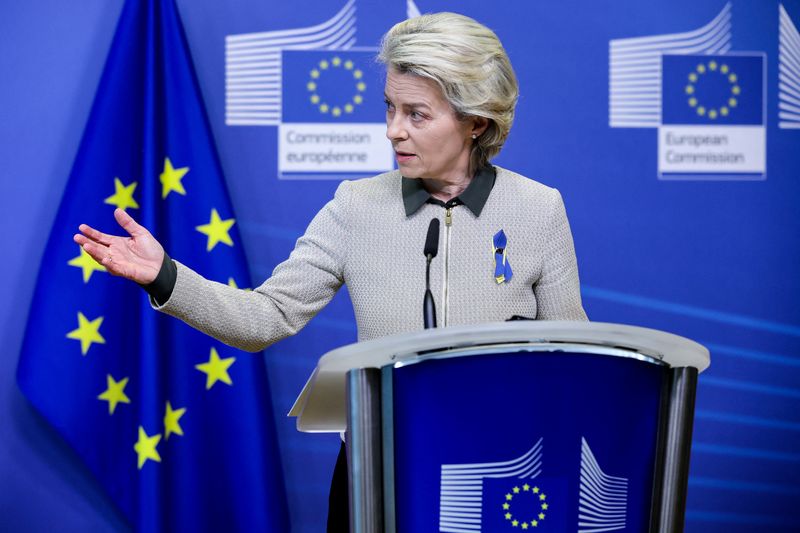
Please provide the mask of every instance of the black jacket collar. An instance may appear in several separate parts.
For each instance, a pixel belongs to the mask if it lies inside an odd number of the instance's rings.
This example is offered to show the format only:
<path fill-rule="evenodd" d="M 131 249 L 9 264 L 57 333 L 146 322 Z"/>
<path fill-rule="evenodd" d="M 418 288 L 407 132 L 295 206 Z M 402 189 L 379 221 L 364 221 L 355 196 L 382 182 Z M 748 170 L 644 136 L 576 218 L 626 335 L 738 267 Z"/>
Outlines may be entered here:
<path fill-rule="evenodd" d="M 412 216 L 424 203 L 433 203 L 448 207 L 463 204 L 478 218 L 496 181 L 496 170 L 491 166 L 487 166 L 478 171 L 466 189 L 457 197 L 452 199 L 446 203 L 432 197 L 425 189 L 421 178 L 402 178 L 402 193 L 406 216 Z"/>

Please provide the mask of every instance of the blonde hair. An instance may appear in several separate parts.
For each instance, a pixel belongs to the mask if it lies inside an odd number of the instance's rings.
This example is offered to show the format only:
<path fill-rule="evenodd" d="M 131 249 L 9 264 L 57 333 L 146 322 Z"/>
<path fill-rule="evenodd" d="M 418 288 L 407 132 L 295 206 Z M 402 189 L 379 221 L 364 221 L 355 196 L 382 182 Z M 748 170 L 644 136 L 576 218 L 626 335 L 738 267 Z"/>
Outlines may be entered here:
<path fill-rule="evenodd" d="M 470 172 L 474 173 L 500 152 L 512 126 L 515 107 L 519 92 L 517 80 L 505 50 L 493 31 L 471 18 L 458 14 L 445 12 L 424 15 L 406 20 L 395 25 L 383 37 L 378 60 L 389 68 L 427 78 L 436 82 L 459 118 L 482 117 L 488 119 L 488 128 L 474 141 L 470 157 Z"/>

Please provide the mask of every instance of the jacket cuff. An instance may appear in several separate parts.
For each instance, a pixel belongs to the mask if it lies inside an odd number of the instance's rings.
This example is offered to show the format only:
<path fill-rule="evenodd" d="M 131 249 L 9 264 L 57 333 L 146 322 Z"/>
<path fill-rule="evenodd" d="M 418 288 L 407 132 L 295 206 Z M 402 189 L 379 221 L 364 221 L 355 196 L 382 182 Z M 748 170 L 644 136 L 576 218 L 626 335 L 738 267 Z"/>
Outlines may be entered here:
<path fill-rule="evenodd" d="M 177 268 L 173 260 L 172 260 L 165 251 L 162 265 L 155 279 L 150 283 L 146 285 L 140 285 L 158 305 L 162 305 L 168 301 L 172 293 L 176 283 L 177 277 Z"/>

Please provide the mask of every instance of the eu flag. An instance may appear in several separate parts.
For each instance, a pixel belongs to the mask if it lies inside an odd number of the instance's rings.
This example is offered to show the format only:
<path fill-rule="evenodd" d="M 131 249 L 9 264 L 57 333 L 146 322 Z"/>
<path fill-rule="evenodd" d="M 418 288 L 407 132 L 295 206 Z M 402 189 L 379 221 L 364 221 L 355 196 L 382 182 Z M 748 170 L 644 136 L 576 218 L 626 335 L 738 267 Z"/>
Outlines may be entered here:
<path fill-rule="evenodd" d="M 485 478 L 483 482 L 481 531 L 500 532 L 526 530 L 542 532 L 561 532 L 575 529 L 575 523 L 568 524 L 568 516 L 574 516 L 576 509 L 568 509 L 568 479 L 561 477 L 543 477 L 539 476 L 534 479 L 514 478 Z"/>
<path fill-rule="evenodd" d="M 282 123 L 385 123 L 385 111 L 383 107 L 383 69 L 375 61 L 375 51 L 309 50 L 284 50 L 282 54 L 283 83 L 282 88 Z"/>
<path fill-rule="evenodd" d="M 287 531 L 285 501 L 263 359 L 229 348 L 170 317 L 152 311 L 144 291 L 129 281 L 111 276 L 71 241 L 80 222 L 119 233 L 111 213 L 121 207 L 148 227 L 170 253 L 211 279 L 244 287 L 250 282 L 243 250 L 174 0 L 127 0 L 122 13 L 79 150 L 43 257 L 18 367 L 18 384 L 34 406 L 70 443 L 138 531 Z"/>
<path fill-rule="evenodd" d="M 764 55 L 731 55 L 663 55 L 662 60 L 662 124 L 699 125 L 764 125 Z"/>

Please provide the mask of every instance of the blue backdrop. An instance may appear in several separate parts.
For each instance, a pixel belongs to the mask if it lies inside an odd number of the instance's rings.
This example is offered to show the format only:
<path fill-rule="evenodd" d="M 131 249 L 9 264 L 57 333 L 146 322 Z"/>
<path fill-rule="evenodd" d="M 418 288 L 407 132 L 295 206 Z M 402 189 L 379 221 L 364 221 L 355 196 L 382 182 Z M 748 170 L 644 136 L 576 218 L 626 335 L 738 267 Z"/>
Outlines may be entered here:
<path fill-rule="evenodd" d="M 416 8 L 423 12 L 451 10 L 473 16 L 497 31 L 517 71 L 522 90 L 515 125 L 498 163 L 562 190 L 577 249 L 585 308 L 591 319 L 659 328 L 693 338 L 712 349 L 712 366 L 700 378 L 687 518 L 687 531 L 800 530 L 800 452 L 800 251 L 797 200 L 800 189 L 800 1 L 697 0 L 588 2 L 501 2 L 491 8 L 479 1 L 292 1 L 235 0 L 227 3 L 177 0 L 255 285 L 287 255 L 315 212 L 331 197 L 338 182 L 328 179 L 279 179 L 280 78 L 274 58 L 286 41 L 299 48 L 374 48 L 383 32 Z M 0 221 L 6 242 L 2 273 L 0 412 L 0 530 L 123 531 L 126 524 L 74 454 L 32 410 L 13 381 L 38 266 L 83 130 L 123 2 L 84 1 L 79 9 L 60 2 L 43 0 L 0 6 L 0 203 Z M 355 326 L 345 290 L 298 335 L 267 350 L 266 360 L 293 531 L 321 531 L 338 436 L 300 435 L 285 415 L 320 354 L 355 339 Z M 662 97 L 672 98 L 691 84 L 698 92 L 693 106 L 689 92 L 681 96 L 691 120 L 663 126 Z M 659 159 L 668 131 L 685 140 L 678 150 L 692 163 L 666 174 Z M 739 63 L 725 64 L 724 55 L 762 57 L 763 70 L 729 81 Z M 735 112 L 743 106 L 753 113 L 752 97 L 761 82 L 761 116 L 736 122 Z M 724 66 L 727 95 L 701 83 Z M 688 73 L 666 64 L 661 79 L 663 55 L 691 57 Z M 750 172 L 734 165 L 736 153 L 755 166 Z M 731 156 L 711 152 L 724 141 Z M 254 54 L 243 61 L 241 49 Z"/>

